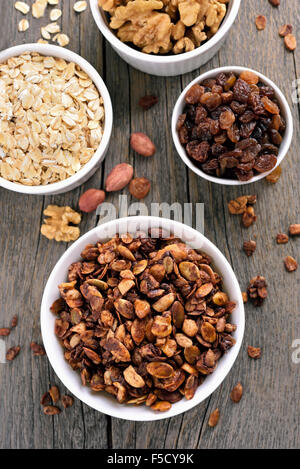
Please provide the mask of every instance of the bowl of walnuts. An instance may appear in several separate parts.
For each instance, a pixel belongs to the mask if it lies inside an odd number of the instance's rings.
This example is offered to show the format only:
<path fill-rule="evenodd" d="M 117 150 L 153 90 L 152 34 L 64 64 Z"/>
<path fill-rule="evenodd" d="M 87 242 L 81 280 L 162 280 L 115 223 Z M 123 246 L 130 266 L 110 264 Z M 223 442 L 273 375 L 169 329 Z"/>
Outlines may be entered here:
<path fill-rule="evenodd" d="M 114 220 L 98 226 L 81 237 L 65 252 L 52 271 L 44 291 L 41 308 L 41 326 L 44 345 L 49 359 L 58 377 L 76 397 L 94 409 L 114 417 L 138 421 L 148 421 L 171 417 L 187 411 L 207 398 L 223 381 L 236 360 L 244 334 L 244 307 L 239 284 L 231 267 L 221 252 L 204 236 L 187 225 L 163 218 L 139 216 Z"/>
<path fill-rule="evenodd" d="M 226 37 L 236 18 L 240 7 L 240 0 L 185 0 L 180 2 L 176 0 L 168 0 L 163 2 L 159 0 L 135 0 L 128 2 L 124 0 L 118 1 L 96 0 L 90 0 L 91 10 L 98 28 L 114 49 L 127 63 L 143 72 L 159 76 L 173 76 L 187 73 L 203 65 L 215 55 L 225 41 Z"/>

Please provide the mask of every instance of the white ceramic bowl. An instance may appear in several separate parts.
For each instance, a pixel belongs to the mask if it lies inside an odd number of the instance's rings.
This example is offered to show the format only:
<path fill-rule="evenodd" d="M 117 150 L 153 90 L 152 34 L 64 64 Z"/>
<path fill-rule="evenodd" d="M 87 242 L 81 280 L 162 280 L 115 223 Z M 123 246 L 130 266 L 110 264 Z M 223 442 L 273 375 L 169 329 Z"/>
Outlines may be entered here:
<path fill-rule="evenodd" d="M 279 103 L 281 110 L 281 112 L 286 122 L 286 128 L 283 140 L 279 150 L 276 167 L 281 164 L 290 147 L 293 135 L 293 118 L 287 101 L 280 89 L 268 78 L 264 75 L 256 71 L 244 67 L 232 66 L 223 67 L 214 69 L 201 75 L 195 79 L 183 90 L 176 103 L 173 111 L 172 120 L 172 136 L 177 151 L 184 163 L 199 176 L 211 182 L 226 185 L 243 185 L 255 182 L 262 179 L 272 172 L 275 168 L 271 171 L 256 175 L 250 181 L 240 181 L 233 179 L 218 178 L 207 174 L 196 166 L 188 156 L 184 148 L 180 142 L 176 128 L 179 115 L 182 114 L 185 104 L 185 96 L 187 92 L 194 84 L 203 82 L 206 79 L 216 77 L 219 73 L 223 72 L 227 73 L 232 72 L 239 74 L 243 71 L 251 71 L 260 77 L 261 81 L 275 90 L 275 95 Z"/>
<path fill-rule="evenodd" d="M 64 254 L 57 263 L 52 272 L 45 288 L 41 306 L 41 327 L 44 346 L 51 364 L 58 377 L 69 390 L 80 400 L 95 409 L 111 416 L 128 420 L 141 421 L 149 421 L 162 419 L 174 416 L 189 410 L 207 398 L 223 381 L 233 365 L 237 356 L 243 339 L 245 318 L 243 302 L 239 285 L 231 266 L 220 251 L 210 241 L 197 231 L 186 225 L 166 219 L 154 217 L 137 216 L 111 221 L 95 228 L 84 235 L 73 244 Z M 139 406 L 120 404 L 111 396 L 104 392 L 96 393 L 82 385 L 79 373 L 73 370 L 64 358 L 63 350 L 54 333 L 55 317 L 50 311 L 50 307 L 59 296 L 58 285 L 66 281 L 68 268 L 71 263 L 80 259 L 80 253 L 87 244 L 110 239 L 117 232 L 121 233 L 128 232 L 133 233 L 138 230 L 145 230 L 149 227 L 160 227 L 169 230 L 194 247 L 201 249 L 213 258 L 213 263 L 216 271 L 222 274 L 224 289 L 232 300 L 238 304 L 232 314 L 232 322 L 238 325 L 233 335 L 237 342 L 220 360 L 216 371 L 207 377 L 204 382 L 197 390 L 193 400 L 184 399 L 177 403 L 166 413 L 157 413 L 144 405 Z"/>
<path fill-rule="evenodd" d="M 203 65 L 207 62 L 216 54 L 223 44 L 231 27 L 236 19 L 240 6 L 241 0 L 231 0 L 229 4 L 227 13 L 218 31 L 209 41 L 192 51 L 176 55 L 161 56 L 152 54 L 147 54 L 139 51 L 120 41 L 113 31 L 109 28 L 105 12 L 98 7 L 98 0 L 90 0 L 90 4 L 93 16 L 98 27 L 101 32 L 109 42 L 113 48 L 128 64 L 141 71 L 150 74 L 160 76 L 174 76 L 184 74 L 196 69 Z"/>
<path fill-rule="evenodd" d="M 57 46 L 45 44 L 26 44 L 13 47 L 0 52 L 0 63 L 5 61 L 11 57 L 19 56 L 27 51 L 39 53 L 43 55 L 61 58 L 69 62 L 73 62 L 79 65 L 83 71 L 87 73 L 94 83 L 102 97 L 104 102 L 105 114 L 105 125 L 102 139 L 97 150 L 88 163 L 83 166 L 76 174 L 63 181 L 47 185 L 33 186 L 28 186 L 15 183 L 0 177 L 0 186 L 13 191 L 21 193 L 42 195 L 63 193 L 71 190 L 82 184 L 90 178 L 100 166 L 107 152 L 112 130 L 113 118 L 113 111 L 110 96 L 105 84 L 95 68 L 79 55 L 67 49 Z"/>

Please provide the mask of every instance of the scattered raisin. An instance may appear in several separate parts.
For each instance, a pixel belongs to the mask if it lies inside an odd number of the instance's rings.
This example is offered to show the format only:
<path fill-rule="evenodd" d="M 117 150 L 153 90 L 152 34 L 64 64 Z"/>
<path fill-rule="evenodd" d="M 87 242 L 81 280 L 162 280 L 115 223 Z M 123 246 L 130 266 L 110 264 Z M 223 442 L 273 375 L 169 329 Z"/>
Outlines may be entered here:
<path fill-rule="evenodd" d="M 269 2 L 272 6 L 277 7 L 280 5 L 280 0 L 269 0 Z"/>
<path fill-rule="evenodd" d="M 132 196 L 138 199 L 142 199 L 146 197 L 149 192 L 151 187 L 151 183 L 148 179 L 144 177 L 139 177 L 141 178 L 136 178 L 131 180 L 129 187 L 129 190 Z"/>
<path fill-rule="evenodd" d="M 143 108 L 144 110 L 148 110 L 156 104 L 158 103 L 158 97 L 154 95 L 147 95 L 139 99 L 139 106 Z"/>

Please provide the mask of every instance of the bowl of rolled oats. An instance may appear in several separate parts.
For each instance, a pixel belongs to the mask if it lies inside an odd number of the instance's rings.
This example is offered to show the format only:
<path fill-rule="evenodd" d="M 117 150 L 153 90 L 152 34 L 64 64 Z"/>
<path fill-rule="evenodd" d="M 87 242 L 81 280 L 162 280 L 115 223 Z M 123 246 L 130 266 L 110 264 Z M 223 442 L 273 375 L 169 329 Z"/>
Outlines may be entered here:
<path fill-rule="evenodd" d="M 238 282 L 230 265 L 218 248 L 199 232 L 184 224 L 163 218 L 138 216 L 114 220 L 98 226 L 81 237 L 65 252 L 52 271 L 45 288 L 41 306 L 41 326 L 44 345 L 51 364 L 60 380 L 80 400 L 96 410 L 115 417 L 137 421 L 159 420 L 183 413 L 201 402 L 214 392 L 228 374 L 236 359 L 243 339 L 245 318 L 242 296 Z"/>
<path fill-rule="evenodd" d="M 113 116 L 111 100 L 107 88 L 99 74 L 88 62 L 78 55 L 62 47 L 45 44 L 24 44 L 0 52 L 0 186 L 13 191 L 30 194 L 53 194 L 66 192 L 80 185 L 93 175 L 105 157 L 111 136 Z"/>
<path fill-rule="evenodd" d="M 131 0 L 90 0 L 91 10 L 95 21 L 99 29 L 117 53 L 128 63 L 142 72 L 160 76 L 173 76 L 187 73 L 200 67 L 212 58 L 222 46 L 237 16 L 240 6 L 240 0 Z"/>

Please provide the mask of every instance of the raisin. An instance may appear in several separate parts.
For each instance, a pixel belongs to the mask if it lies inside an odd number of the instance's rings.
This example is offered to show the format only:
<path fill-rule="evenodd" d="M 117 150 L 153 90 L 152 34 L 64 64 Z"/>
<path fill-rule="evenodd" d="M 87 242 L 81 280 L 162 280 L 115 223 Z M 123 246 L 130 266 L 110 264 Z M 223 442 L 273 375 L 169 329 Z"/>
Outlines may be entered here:
<path fill-rule="evenodd" d="M 220 95 L 216 93 L 207 92 L 202 95 L 200 100 L 201 104 L 205 106 L 207 109 L 211 111 L 215 109 L 219 106 L 220 106 L 222 101 Z"/>
<path fill-rule="evenodd" d="M 212 155 L 214 156 L 218 156 L 225 152 L 226 152 L 226 148 L 222 145 L 217 143 L 214 143 L 211 148 Z"/>
<path fill-rule="evenodd" d="M 227 78 L 224 87 L 224 91 L 228 91 L 233 87 L 236 82 L 236 77 L 232 72 Z"/>
<path fill-rule="evenodd" d="M 189 136 L 188 131 L 186 127 L 181 127 L 178 132 L 178 135 L 180 143 L 183 145 L 187 144 L 189 141 Z"/>
<path fill-rule="evenodd" d="M 275 130 L 279 131 L 279 130 L 281 126 L 281 117 L 277 114 L 275 114 L 272 119 L 271 128 Z"/>
<path fill-rule="evenodd" d="M 285 37 L 287 34 L 291 34 L 293 31 L 293 26 L 290 24 L 286 24 L 282 26 L 279 30 L 279 34 L 281 37 Z"/>
<path fill-rule="evenodd" d="M 226 130 L 230 128 L 233 124 L 235 121 L 235 116 L 232 110 L 227 110 L 223 112 L 222 112 L 219 119 L 221 129 Z"/>
<path fill-rule="evenodd" d="M 226 73 L 222 72 L 217 75 L 216 80 L 217 85 L 224 87 L 226 83 L 227 79 Z"/>
<path fill-rule="evenodd" d="M 217 120 L 210 119 L 210 132 L 213 136 L 219 134 L 220 130 L 220 122 Z"/>
<path fill-rule="evenodd" d="M 195 104 L 200 102 L 200 99 L 201 97 L 204 93 L 204 88 L 198 84 L 195 84 L 188 90 L 185 96 L 185 101 L 189 104 Z"/>
<path fill-rule="evenodd" d="M 211 89 L 212 93 L 216 93 L 221 95 L 223 91 L 223 87 L 222 87 L 218 85 L 213 85 Z"/>
<path fill-rule="evenodd" d="M 193 141 L 187 144 L 186 150 L 189 156 L 197 161 L 201 163 L 203 163 L 207 160 L 210 147 L 209 143 L 204 141 L 204 142 L 199 143 L 198 141 Z"/>
<path fill-rule="evenodd" d="M 236 168 L 235 173 L 238 179 L 239 180 L 244 182 L 247 181 L 251 180 L 253 178 L 254 174 L 252 170 L 250 171 L 244 171 L 240 169 Z"/>
<path fill-rule="evenodd" d="M 273 99 L 275 97 L 275 93 L 274 89 L 269 86 L 265 85 L 263 85 L 259 87 L 259 89 L 260 95 L 265 96 L 266 96 L 271 99 Z"/>
<path fill-rule="evenodd" d="M 244 172 L 248 172 L 252 170 L 254 166 L 255 162 L 255 160 L 253 160 L 247 163 L 239 163 L 237 166 L 237 168 Z"/>
<path fill-rule="evenodd" d="M 139 99 L 139 106 L 143 108 L 144 110 L 148 110 L 156 104 L 158 103 L 158 97 L 153 95 L 147 95 Z"/>
<path fill-rule="evenodd" d="M 255 161 L 254 169 L 260 173 L 261 173 L 272 170 L 276 165 L 277 163 L 277 159 L 275 155 L 269 154 L 265 154 L 258 156 Z"/>
<path fill-rule="evenodd" d="M 231 91 L 227 91 L 229 92 L 223 92 L 221 95 L 222 103 L 225 104 L 230 104 L 232 102 L 233 98 L 233 92 Z"/>
<path fill-rule="evenodd" d="M 241 121 L 243 123 L 248 123 L 255 119 L 256 115 L 254 114 L 252 110 L 247 110 L 239 117 L 239 121 Z"/>
<path fill-rule="evenodd" d="M 240 75 L 240 79 L 244 80 L 246 82 L 250 85 L 255 85 L 259 82 L 259 78 L 254 72 L 248 71 L 244 70 L 246 71 L 242 71 Z"/>
<path fill-rule="evenodd" d="M 210 131 L 210 122 L 204 121 L 198 125 L 197 130 L 198 139 L 203 141 L 206 140 L 210 140 L 212 137 L 212 135 Z"/>
<path fill-rule="evenodd" d="M 222 164 L 224 168 L 235 168 L 238 164 L 238 159 L 233 156 L 230 155 L 230 152 L 226 153 L 225 153 L 219 157 L 219 163 L 222 168 Z"/>
<path fill-rule="evenodd" d="M 196 109 L 195 122 L 197 125 L 207 117 L 207 112 L 205 108 L 203 106 L 199 105 Z"/>
<path fill-rule="evenodd" d="M 275 146 L 275 145 L 268 143 L 262 145 L 261 153 L 271 153 L 277 155 L 278 155 L 279 151 L 278 147 Z"/>
<path fill-rule="evenodd" d="M 252 121 L 248 123 L 243 123 L 241 126 L 240 130 L 240 134 L 242 138 L 246 138 L 245 139 L 250 137 L 256 126 L 256 121 Z"/>
<path fill-rule="evenodd" d="M 255 93 L 251 93 L 249 97 L 248 103 L 253 110 L 255 114 L 260 115 L 265 114 L 265 109 L 260 96 Z"/>
<path fill-rule="evenodd" d="M 236 82 L 233 88 L 234 98 L 236 100 L 243 103 L 247 103 L 251 92 L 251 89 L 248 83 L 247 83 L 243 80 L 239 78 Z"/>
<path fill-rule="evenodd" d="M 226 132 L 224 132 L 220 133 L 221 134 L 215 136 L 214 139 L 215 142 L 221 144 L 225 143 L 227 139 L 227 135 Z"/>
<path fill-rule="evenodd" d="M 203 171 L 211 173 L 215 171 L 218 167 L 218 160 L 216 159 L 211 159 L 211 160 L 203 164 L 202 164 L 201 168 L 202 166 Z"/>
<path fill-rule="evenodd" d="M 236 114 L 241 115 L 245 112 L 247 108 L 247 104 L 243 103 L 243 104 L 238 102 L 238 101 L 233 100 L 230 105 L 231 108 Z"/>
<path fill-rule="evenodd" d="M 151 185 L 150 181 L 147 178 L 143 177 L 139 177 L 141 178 L 136 178 L 131 180 L 129 187 L 129 192 L 130 190 L 131 195 L 137 199 L 142 199 L 146 197 L 150 191 Z"/>
<path fill-rule="evenodd" d="M 237 143 L 240 139 L 240 132 L 236 124 L 233 124 L 233 126 L 227 130 L 227 135 L 230 141 L 234 143 Z"/>
<path fill-rule="evenodd" d="M 263 131 L 262 130 L 259 126 L 260 125 L 256 125 L 255 129 L 254 130 L 251 135 L 251 137 L 255 138 L 257 141 L 261 141 L 263 135 Z"/>
<path fill-rule="evenodd" d="M 282 137 L 279 132 L 274 129 L 271 129 L 270 132 L 271 139 L 272 143 L 278 146 L 281 145 L 282 141 Z"/>
<path fill-rule="evenodd" d="M 217 84 L 217 83 L 216 79 L 212 78 L 207 78 L 209 79 L 205 79 L 202 84 L 206 87 L 211 89 L 213 86 Z"/>
<path fill-rule="evenodd" d="M 264 107 L 269 113 L 274 114 L 279 114 L 280 111 L 277 105 L 266 96 L 263 96 L 261 99 L 262 104 L 263 102 Z"/>

